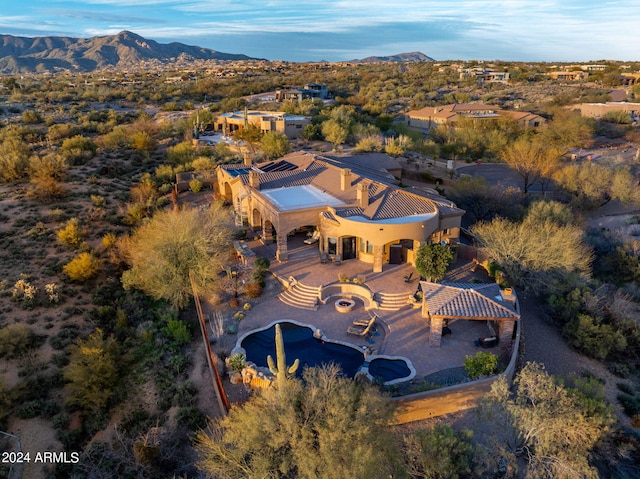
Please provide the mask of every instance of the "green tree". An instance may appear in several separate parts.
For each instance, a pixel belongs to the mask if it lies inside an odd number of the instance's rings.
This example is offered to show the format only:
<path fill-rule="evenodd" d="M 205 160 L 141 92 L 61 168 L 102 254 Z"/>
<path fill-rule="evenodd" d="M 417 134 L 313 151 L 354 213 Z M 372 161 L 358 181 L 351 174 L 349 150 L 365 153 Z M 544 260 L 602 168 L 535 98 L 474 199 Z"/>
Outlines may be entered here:
<path fill-rule="evenodd" d="M 474 452 L 472 441 L 472 432 L 467 430 L 460 432 L 455 431 L 447 424 L 436 424 L 432 429 L 419 429 L 413 433 L 406 435 L 404 443 L 407 460 L 408 471 L 411 478 L 432 479 L 456 479 L 462 477 L 471 477 Z"/>
<path fill-rule="evenodd" d="M 521 222 L 514 222 L 501 218 L 496 218 L 490 222 L 482 222 L 475 225 L 472 229 L 489 258 L 497 263 L 511 281 L 518 285 L 529 287 L 536 291 L 544 287 L 553 277 L 566 276 L 572 273 L 588 274 L 593 256 L 591 249 L 585 244 L 582 229 L 572 225 L 561 226 L 552 221 L 527 218 Z"/>
<path fill-rule="evenodd" d="M 531 203 L 527 211 L 527 219 L 535 223 L 540 223 L 549 220 L 561 226 L 571 225 L 576 223 L 576 215 L 568 205 L 555 201 L 540 200 Z"/>
<path fill-rule="evenodd" d="M 381 396 L 375 388 L 343 377 L 336 366 L 305 369 L 303 380 L 293 379 L 286 382 L 286 387 L 270 388 L 254 396 L 246 403 L 231 410 L 230 415 L 219 421 L 211 423 L 209 432 L 198 433 L 196 447 L 199 454 L 198 466 L 201 471 L 221 479 L 238 479 L 250 477 L 269 477 L 273 478 L 296 477 L 301 479 L 358 478 L 375 478 L 402 477 L 395 439 L 388 427 L 393 411 L 389 400 Z"/>
<path fill-rule="evenodd" d="M 137 228 L 129 239 L 123 242 L 123 253 L 131 268 L 122 275 L 122 283 L 126 288 L 134 287 L 157 299 L 163 298 L 168 300 L 178 307 L 185 307 L 192 293 L 190 274 L 195 286 L 202 294 L 211 291 L 218 280 L 218 274 L 229 250 L 231 237 L 230 219 L 227 210 L 217 202 L 204 212 L 198 209 L 185 209 L 177 211 L 158 211 L 148 222 Z"/>
<path fill-rule="evenodd" d="M 346 142 L 349 134 L 349 129 L 345 126 L 338 122 L 337 120 L 330 119 L 322 123 L 321 130 L 325 140 L 333 144 L 335 149 L 342 144 Z"/>
<path fill-rule="evenodd" d="M 237 141 L 244 142 L 249 148 L 252 153 L 254 153 L 257 146 L 262 142 L 263 133 L 259 127 L 253 124 L 249 123 L 244 126 L 244 127 L 237 130 L 233 133 L 232 137 Z"/>
<path fill-rule="evenodd" d="M 522 178 L 523 182 L 523 190 L 526 194 L 530 186 L 545 178 L 550 179 L 553 173 L 559 167 L 559 159 L 562 153 L 559 149 L 550 146 L 535 138 L 531 139 L 525 135 L 514 142 L 505 147 L 499 154 L 500 158 Z"/>
<path fill-rule="evenodd" d="M 270 131 L 263 135 L 260 143 L 262 151 L 271 159 L 276 159 L 285 155 L 291 151 L 291 146 L 288 139 L 284 133 Z"/>
<path fill-rule="evenodd" d="M 429 281 L 437 282 L 444 276 L 453 258 L 453 252 L 449 246 L 438 244 L 424 244 L 419 247 L 417 254 L 415 266 L 420 276 L 425 278 Z"/>
<path fill-rule="evenodd" d="M 514 380 L 515 391 L 512 395 L 505 378 L 501 378 L 494 384 L 489 399 L 482 404 L 479 412 L 484 415 L 484 432 L 496 442 L 489 445 L 491 455 L 514 468 L 516 457 L 526 459 L 527 469 L 522 477 L 567 479 L 572 478 L 597 478 L 597 472 L 589 463 L 590 454 L 595 445 L 605 436 L 614 419 L 610 407 L 583 389 L 566 387 L 547 373 L 542 365 L 535 363 L 527 363 Z"/>
<path fill-rule="evenodd" d="M 476 379 L 483 376 L 487 376 L 495 373 L 498 365 L 498 358 L 494 353 L 479 351 L 474 356 L 466 355 L 464 362 L 464 368 L 468 376 L 473 379 Z"/>
<path fill-rule="evenodd" d="M 190 162 L 196 158 L 197 154 L 196 150 L 192 143 L 188 141 L 186 141 L 173 146 L 169 147 L 167 151 L 167 161 L 172 165 L 184 165 Z"/>
<path fill-rule="evenodd" d="M 102 330 L 98 329 L 87 338 L 79 341 L 70 348 L 69 364 L 63 370 L 64 377 L 68 382 L 68 403 L 77 405 L 88 411 L 103 409 L 107 407 L 117 380 L 118 373 L 116 359 L 118 355 L 117 344 L 113 338 L 104 338 Z"/>

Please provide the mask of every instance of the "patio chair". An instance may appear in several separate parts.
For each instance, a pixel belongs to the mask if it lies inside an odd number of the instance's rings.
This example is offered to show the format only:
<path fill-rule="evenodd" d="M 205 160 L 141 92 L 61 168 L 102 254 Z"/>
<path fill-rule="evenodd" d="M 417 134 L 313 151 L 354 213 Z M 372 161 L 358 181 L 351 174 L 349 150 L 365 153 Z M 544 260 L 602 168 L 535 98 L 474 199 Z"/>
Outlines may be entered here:
<path fill-rule="evenodd" d="M 315 230 L 311 236 L 304 240 L 304 243 L 310 245 L 315 243 L 319 241 L 320 236 L 320 232 L 319 230 Z"/>
<path fill-rule="evenodd" d="M 336 265 L 340 265 L 341 263 L 341 255 L 337 254 L 334 258 L 334 264 Z"/>
<path fill-rule="evenodd" d="M 322 264 L 326 264 L 329 262 L 329 258 L 327 253 L 321 253 L 320 256 L 320 261 Z"/>
<path fill-rule="evenodd" d="M 374 315 L 368 322 L 366 326 L 360 326 L 352 325 L 347 329 L 347 333 L 358 336 L 367 336 L 371 333 L 373 328 L 375 327 L 376 318 Z"/>
<path fill-rule="evenodd" d="M 410 283 L 414 280 L 412 280 L 413 273 L 412 271 L 409 275 L 405 276 L 404 277 L 404 282 L 406 283 Z"/>

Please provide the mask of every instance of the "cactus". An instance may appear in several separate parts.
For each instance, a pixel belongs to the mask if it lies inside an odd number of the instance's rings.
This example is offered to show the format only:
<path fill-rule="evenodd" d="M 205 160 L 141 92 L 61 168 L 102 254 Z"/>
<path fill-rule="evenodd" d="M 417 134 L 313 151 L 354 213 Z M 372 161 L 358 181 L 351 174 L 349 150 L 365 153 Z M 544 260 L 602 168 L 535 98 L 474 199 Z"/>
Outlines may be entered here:
<path fill-rule="evenodd" d="M 279 324 L 275 324 L 275 331 L 276 355 L 277 366 L 270 354 L 267 357 L 267 362 L 270 370 L 276 377 L 278 383 L 282 384 L 287 379 L 293 376 L 299 367 L 299 359 L 296 359 L 292 365 L 287 368 L 285 351 L 284 346 L 284 342 L 281 329 Z"/>

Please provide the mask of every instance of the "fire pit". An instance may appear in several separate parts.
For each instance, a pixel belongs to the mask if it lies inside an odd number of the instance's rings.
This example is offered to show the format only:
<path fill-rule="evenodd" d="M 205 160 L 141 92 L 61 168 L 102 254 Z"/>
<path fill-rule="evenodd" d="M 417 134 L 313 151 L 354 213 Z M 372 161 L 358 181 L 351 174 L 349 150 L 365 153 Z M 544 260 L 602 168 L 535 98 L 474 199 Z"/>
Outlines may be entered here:
<path fill-rule="evenodd" d="M 335 307 L 338 312 L 343 313 L 347 313 L 351 311 L 354 307 L 356 302 L 350 299 L 338 299 L 335 303 Z"/>

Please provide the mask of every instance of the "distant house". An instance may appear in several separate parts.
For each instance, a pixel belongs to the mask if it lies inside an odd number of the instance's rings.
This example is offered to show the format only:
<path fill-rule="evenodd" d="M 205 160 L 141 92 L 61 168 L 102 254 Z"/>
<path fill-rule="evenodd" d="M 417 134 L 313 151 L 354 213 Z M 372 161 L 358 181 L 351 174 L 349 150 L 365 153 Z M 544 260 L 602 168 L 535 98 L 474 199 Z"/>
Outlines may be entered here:
<path fill-rule="evenodd" d="M 419 110 L 414 110 L 407 113 L 408 120 L 407 121 L 409 127 L 413 129 L 425 132 L 436 126 L 443 125 L 455 127 L 458 122 L 462 119 L 474 119 L 480 121 L 496 120 L 505 117 L 510 118 L 517 122 L 520 127 L 527 128 L 529 127 L 534 128 L 542 125 L 546 120 L 542 117 L 532 113 L 513 110 L 503 110 L 496 106 L 479 103 L 460 103 L 431 107 L 426 107 Z"/>
<path fill-rule="evenodd" d="M 583 103 L 573 107 L 574 108 L 580 111 L 582 116 L 593 118 L 600 118 L 611 112 L 617 112 L 622 111 L 628 113 L 630 121 L 640 121 L 640 103 L 626 102 L 608 102 L 604 103 Z"/>
<path fill-rule="evenodd" d="M 302 88 L 281 89 L 275 91 L 275 100 L 279 102 L 288 101 L 300 101 L 306 99 L 314 99 L 312 98 L 327 99 L 329 96 L 327 84 L 309 83 Z"/>
<path fill-rule="evenodd" d="M 247 111 L 221 113 L 215 120 L 214 125 L 214 130 L 221 133 L 226 136 L 230 136 L 235 132 L 244 128 L 250 124 L 256 126 L 264 133 L 272 131 L 283 133 L 290 139 L 295 139 L 300 137 L 305 126 L 311 123 L 311 119 L 307 117 L 279 112 Z"/>
<path fill-rule="evenodd" d="M 547 73 L 547 77 L 548 76 L 554 80 L 561 81 L 573 81 L 586 80 L 590 74 L 588 72 L 580 70 L 581 71 L 552 71 Z"/>
<path fill-rule="evenodd" d="M 634 86 L 632 85 L 640 84 L 640 72 L 636 73 L 625 73 L 621 75 L 620 76 L 621 81 L 624 86 Z"/>
<path fill-rule="evenodd" d="M 225 200 L 233 204 L 238 217 L 260 231 L 262 240 L 268 243 L 275 240 L 277 260 L 288 260 L 288 235 L 298 229 L 311 228 L 319 231 L 318 242 L 320 253 L 327 257 L 344 261 L 356 258 L 372 265 L 373 272 L 381 272 L 385 263 L 414 263 L 418 247 L 425 242 L 458 242 L 463 211 L 436 192 L 425 192 L 398 188 L 396 179 L 381 165 L 392 166 L 395 160 L 389 157 L 362 155 L 347 157 L 336 157 L 295 151 L 279 160 L 252 165 L 248 159 L 244 165 L 221 165 L 217 172 L 218 188 Z"/>

